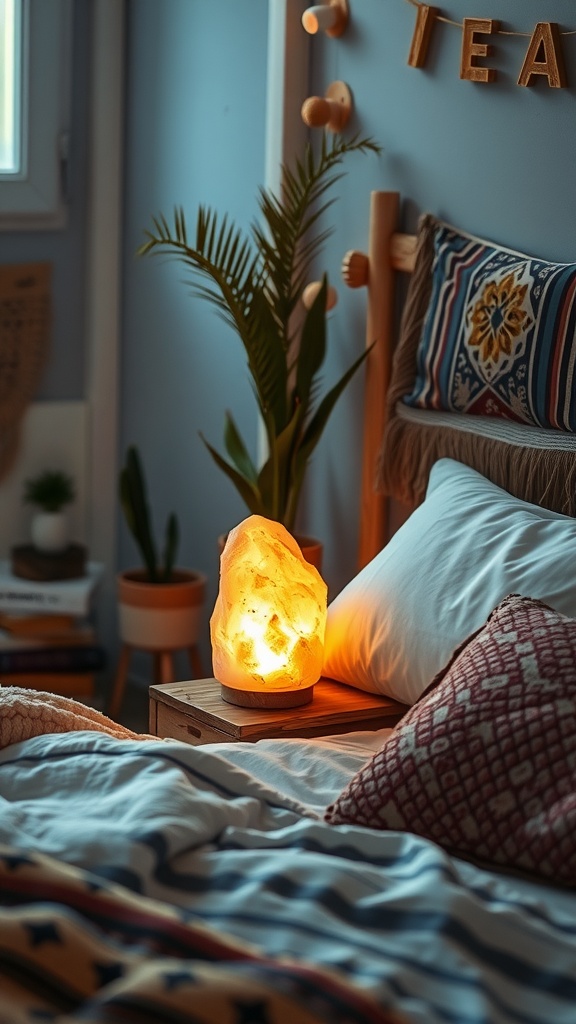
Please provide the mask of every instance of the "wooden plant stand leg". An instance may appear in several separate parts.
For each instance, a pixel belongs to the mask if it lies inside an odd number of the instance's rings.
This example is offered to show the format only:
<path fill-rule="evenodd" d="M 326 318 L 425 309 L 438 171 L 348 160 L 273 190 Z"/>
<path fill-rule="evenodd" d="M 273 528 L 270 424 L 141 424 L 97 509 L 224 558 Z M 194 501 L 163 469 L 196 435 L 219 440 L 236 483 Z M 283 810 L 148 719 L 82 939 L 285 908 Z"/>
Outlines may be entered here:
<path fill-rule="evenodd" d="M 159 667 L 160 683 L 167 683 L 175 681 L 175 669 L 173 661 L 173 652 L 169 650 L 160 651 L 157 656 Z"/>
<path fill-rule="evenodd" d="M 118 717 L 121 707 L 124 694 L 129 664 L 132 652 L 132 648 L 127 644 L 123 644 L 120 652 L 116 674 L 109 703 L 108 714 L 110 718 L 115 719 Z"/>
<path fill-rule="evenodd" d="M 119 715 L 124 695 L 130 660 L 134 648 L 128 644 L 124 643 L 121 648 L 118 664 L 109 704 L 108 715 L 114 719 Z M 153 672 L 155 685 L 174 682 L 176 677 L 176 670 L 174 662 L 174 650 L 151 651 L 153 662 Z M 187 648 L 193 678 L 204 678 L 202 663 L 198 646 L 194 645 Z"/>
<path fill-rule="evenodd" d="M 204 678 L 202 662 L 199 649 L 197 645 L 193 645 L 188 648 L 188 654 L 193 677 L 200 679 Z"/>

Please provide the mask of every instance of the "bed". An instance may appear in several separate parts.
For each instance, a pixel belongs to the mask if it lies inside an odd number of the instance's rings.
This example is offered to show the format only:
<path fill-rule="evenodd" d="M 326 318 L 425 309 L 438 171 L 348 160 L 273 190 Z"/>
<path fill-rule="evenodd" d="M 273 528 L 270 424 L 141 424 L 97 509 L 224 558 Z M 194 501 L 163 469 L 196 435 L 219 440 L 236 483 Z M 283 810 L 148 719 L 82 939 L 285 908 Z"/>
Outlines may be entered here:
<path fill-rule="evenodd" d="M 198 746 L 135 734 L 66 698 L 0 688 L 0 1022 L 143 1022 L 458 1024 L 573 1024 L 576 1019 L 576 595 L 572 569 L 576 540 L 572 478 L 574 455 L 571 394 L 576 266 L 550 265 L 467 235 L 430 217 L 423 217 L 416 237 L 396 233 L 399 196 L 377 192 L 372 198 L 369 252 L 346 257 L 346 278 L 351 285 L 368 284 L 367 341 L 378 340 L 368 363 L 365 447 L 359 572 L 329 607 L 324 673 L 344 685 L 384 694 L 411 707 L 395 728 L 325 737 Z M 392 359 L 394 277 L 400 269 L 412 272 L 398 343 Z M 394 533 L 390 496 L 405 510 Z M 466 352 L 456 319 L 468 324 Z"/>

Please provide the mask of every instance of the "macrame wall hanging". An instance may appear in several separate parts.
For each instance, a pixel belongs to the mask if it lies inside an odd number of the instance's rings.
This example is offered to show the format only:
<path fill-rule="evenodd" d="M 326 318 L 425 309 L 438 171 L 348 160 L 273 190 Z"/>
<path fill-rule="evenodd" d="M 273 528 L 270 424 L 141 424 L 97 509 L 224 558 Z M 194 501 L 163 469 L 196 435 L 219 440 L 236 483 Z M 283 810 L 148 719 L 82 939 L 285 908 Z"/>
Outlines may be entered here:
<path fill-rule="evenodd" d="M 0 265 L 0 481 L 11 468 L 17 452 L 21 423 L 27 407 L 34 396 L 47 360 L 51 327 L 51 288 L 52 266 L 48 263 Z"/>

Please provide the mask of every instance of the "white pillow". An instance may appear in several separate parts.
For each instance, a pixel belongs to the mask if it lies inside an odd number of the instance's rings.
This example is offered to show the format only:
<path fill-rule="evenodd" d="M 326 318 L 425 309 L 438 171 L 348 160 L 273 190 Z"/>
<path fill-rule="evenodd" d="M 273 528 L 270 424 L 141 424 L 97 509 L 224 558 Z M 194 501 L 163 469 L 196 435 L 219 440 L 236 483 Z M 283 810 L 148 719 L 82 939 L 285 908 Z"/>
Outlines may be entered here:
<path fill-rule="evenodd" d="M 484 624 L 491 611 L 510 593 L 540 599 L 567 616 L 576 617 L 576 520 L 515 498 L 473 470 L 451 459 L 440 459 L 431 470 L 425 499 L 379 554 L 333 600 L 328 608 L 323 675 L 370 692 L 381 693 L 407 704 L 413 704 L 448 661 L 455 648 Z"/>

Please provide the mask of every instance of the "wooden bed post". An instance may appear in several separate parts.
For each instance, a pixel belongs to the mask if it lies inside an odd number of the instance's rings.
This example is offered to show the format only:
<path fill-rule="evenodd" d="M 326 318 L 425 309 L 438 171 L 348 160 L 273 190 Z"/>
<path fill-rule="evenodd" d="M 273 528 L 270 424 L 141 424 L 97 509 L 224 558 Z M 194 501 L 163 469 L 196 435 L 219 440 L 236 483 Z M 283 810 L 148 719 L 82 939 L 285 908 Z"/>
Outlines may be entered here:
<path fill-rule="evenodd" d="M 359 569 L 368 563 L 382 547 L 387 539 L 388 527 L 388 503 L 386 497 L 376 492 L 375 483 L 377 459 L 382 439 L 386 413 L 386 397 L 389 383 L 393 343 L 394 313 L 394 282 L 395 272 L 392 260 L 392 236 L 397 232 L 400 193 L 373 191 L 371 195 L 368 256 L 353 250 L 345 255 L 342 267 L 343 278 L 350 287 L 368 286 L 366 345 L 376 342 L 367 359 L 365 373 L 364 426 L 360 514 Z"/>

